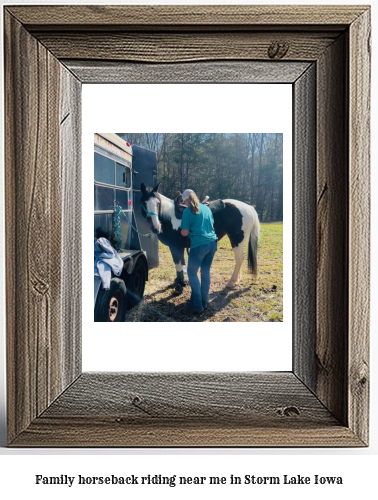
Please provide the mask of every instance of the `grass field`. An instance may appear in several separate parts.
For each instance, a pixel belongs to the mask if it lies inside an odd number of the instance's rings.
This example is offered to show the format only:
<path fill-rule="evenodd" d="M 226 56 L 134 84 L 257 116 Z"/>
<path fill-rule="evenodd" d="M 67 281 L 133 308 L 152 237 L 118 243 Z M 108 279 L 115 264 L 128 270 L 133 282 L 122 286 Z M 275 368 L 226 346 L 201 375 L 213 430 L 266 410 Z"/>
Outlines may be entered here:
<path fill-rule="evenodd" d="M 218 244 L 218 251 L 215 256 L 211 270 L 211 284 L 209 300 L 210 308 L 200 315 L 192 315 L 188 309 L 187 304 L 190 297 L 190 285 L 186 286 L 182 295 L 174 295 L 173 283 L 176 273 L 169 249 L 163 245 L 159 244 L 159 254 L 160 262 L 159 267 L 150 271 L 145 293 L 145 300 L 140 305 L 129 312 L 126 318 L 127 322 L 145 321 L 152 322 L 170 321 L 229 322 L 264 322 L 273 321 L 278 322 L 283 320 L 283 223 L 262 224 L 258 253 L 258 274 L 255 278 L 247 271 L 247 258 L 243 261 L 241 280 L 232 291 L 225 287 L 232 274 L 234 266 L 234 255 L 227 237 L 223 238 Z"/>

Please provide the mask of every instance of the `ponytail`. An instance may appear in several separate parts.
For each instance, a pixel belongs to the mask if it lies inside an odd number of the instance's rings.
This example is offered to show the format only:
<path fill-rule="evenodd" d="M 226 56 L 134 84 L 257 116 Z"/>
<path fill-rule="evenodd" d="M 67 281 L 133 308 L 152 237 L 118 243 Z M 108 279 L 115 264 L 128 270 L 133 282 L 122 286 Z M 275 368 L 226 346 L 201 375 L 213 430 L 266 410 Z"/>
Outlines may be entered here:
<path fill-rule="evenodd" d="M 193 214 L 199 214 L 200 210 L 199 209 L 199 201 L 195 193 L 192 191 L 191 193 L 190 191 L 188 202 L 189 200 L 189 207 Z"/>

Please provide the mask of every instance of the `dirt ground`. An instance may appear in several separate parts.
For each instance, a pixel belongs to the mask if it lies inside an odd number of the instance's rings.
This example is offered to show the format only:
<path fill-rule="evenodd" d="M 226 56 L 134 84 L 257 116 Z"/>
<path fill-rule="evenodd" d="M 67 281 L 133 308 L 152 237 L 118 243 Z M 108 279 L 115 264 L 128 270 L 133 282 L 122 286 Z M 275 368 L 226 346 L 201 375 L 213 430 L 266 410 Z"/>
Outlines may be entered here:
<path fill-rule="evenodd" d="M 193 315 L 188 308 L 188 303 L 190 296 L 190 287 L 188 283 L 181 295 L 175 295 L 173 283 L 176 276 L 175 270 L 168 247 L 159 244 L 159 267 L 150 271 L 149 280 L 146 285 L 144 301 L 128 313 L 126 317 L 126 322 L 237 322 L 252 322 L 283 321 L 283 256 L 282 245 L 283 227 L 282 223 L 262 224 L 258 255 L 258 274 L 255 278 L 247 271 L 247 258 L 243 262 L 241 279 L 234 289 L 229 289 L 225 287 L 232 274 L 234 266 L 234 255 L 227 237 L 223 238 L 218 244 L 218 251 L 215 256 L 211 270 L 211 283 L 209 299 L 209 308 L 200 315 Z"/>

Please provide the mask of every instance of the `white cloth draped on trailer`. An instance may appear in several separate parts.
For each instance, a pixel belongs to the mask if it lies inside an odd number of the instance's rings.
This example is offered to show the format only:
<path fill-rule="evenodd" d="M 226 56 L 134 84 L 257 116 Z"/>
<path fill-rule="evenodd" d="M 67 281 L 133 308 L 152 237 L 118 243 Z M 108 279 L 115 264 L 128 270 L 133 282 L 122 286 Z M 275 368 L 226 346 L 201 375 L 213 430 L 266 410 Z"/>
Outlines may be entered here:
<path fill-rule="evenodd" d="M 95 241 L 94 246 L 94 275 L 101 278 L 103 289 L 110 289 L 110 284 L 112 272 L 115 276 L 119 276 L 122 272 L 123 266 L 123 262 L 116 250 L 111 245 L 109 241 L 106 238 L 102 237 Z"/>

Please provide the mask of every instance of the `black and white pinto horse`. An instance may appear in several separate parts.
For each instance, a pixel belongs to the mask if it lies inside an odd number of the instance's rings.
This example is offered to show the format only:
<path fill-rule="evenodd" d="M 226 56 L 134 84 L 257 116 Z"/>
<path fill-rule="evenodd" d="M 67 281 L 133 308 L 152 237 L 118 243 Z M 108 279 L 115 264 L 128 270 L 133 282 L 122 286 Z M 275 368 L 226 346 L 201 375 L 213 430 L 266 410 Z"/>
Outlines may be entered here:
<path fill-rule="evenodd" d="M 257 251 L 260 228 L 259 220 L 255 208 L 241 201 L 225 198 L 223 210 L 213 212 L 215 232 L 219 240 L 228 234 L 234 253 L 235 265 L 233 273 L 227 285 L 228 288 L 234 288 L 239 278 L 241 266 L 244 258 L 244 243 L 248 238 L 248 269 L 252 274 L 257 275 Z M 158 237 L 161 242 L 169 247 L 175 264 L 177 276 L 176 283 L 181 289 L 184 284 L 183 270 L 185 265 L 184 250 L 189 247 L 189 238 L 181 235 L 181 219 L 177 209 L 181 201 L 181 194 L 174 200 L 168 198 L 158 192 L 159 184 L 153 188 L 147 187 L 142 183 L 140 188 L 142 195 L 142 209 L 144 216 L 148 219 L 151 229 Z"/>

